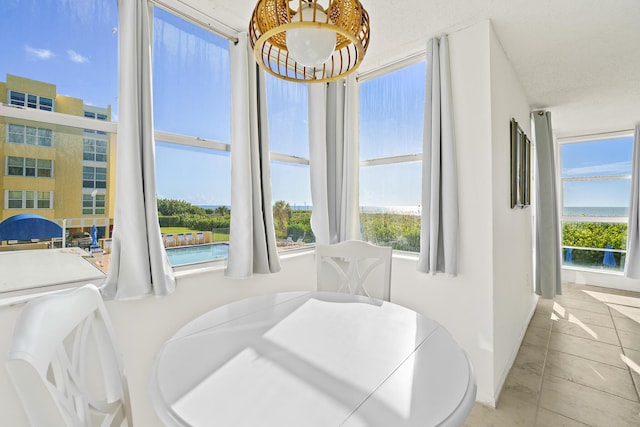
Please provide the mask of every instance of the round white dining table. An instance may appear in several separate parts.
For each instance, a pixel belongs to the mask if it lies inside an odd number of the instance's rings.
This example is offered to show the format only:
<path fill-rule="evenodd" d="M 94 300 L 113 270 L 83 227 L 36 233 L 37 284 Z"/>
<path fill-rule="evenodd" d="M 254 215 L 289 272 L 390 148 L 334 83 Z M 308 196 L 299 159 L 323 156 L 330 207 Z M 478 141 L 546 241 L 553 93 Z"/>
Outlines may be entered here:
<path fill-rule="evenodd" d="M 163 345 L 156 356 L 151 376 L 151 396 L 156 413 L 166 426 L 279 426 L 459 426 L 465 421 L 475 401 L 476 385 L 472 367 L 465 353 L 456 343 L 446 329 L 436 322 L 400 305 L 359 296 L 324 292 L 288 292 L 248 298 L 219 307 L 189 322 Z"/>

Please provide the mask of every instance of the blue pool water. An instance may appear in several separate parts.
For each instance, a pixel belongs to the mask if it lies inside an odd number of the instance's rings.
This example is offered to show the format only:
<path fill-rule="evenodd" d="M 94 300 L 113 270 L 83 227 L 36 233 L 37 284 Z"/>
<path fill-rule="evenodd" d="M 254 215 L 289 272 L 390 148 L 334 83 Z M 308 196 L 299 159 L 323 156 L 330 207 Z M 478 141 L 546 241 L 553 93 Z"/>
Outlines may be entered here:
<path fill-rule="evenodd" d="M 166 250 L 170 263 L 174 266 L 189 264 L 220 259 L 225 259 L 228 257 L 229 245 L 226 243 L 214 243 L 212 244 L 208 244 L 184 247 L 168 248 Z"/>

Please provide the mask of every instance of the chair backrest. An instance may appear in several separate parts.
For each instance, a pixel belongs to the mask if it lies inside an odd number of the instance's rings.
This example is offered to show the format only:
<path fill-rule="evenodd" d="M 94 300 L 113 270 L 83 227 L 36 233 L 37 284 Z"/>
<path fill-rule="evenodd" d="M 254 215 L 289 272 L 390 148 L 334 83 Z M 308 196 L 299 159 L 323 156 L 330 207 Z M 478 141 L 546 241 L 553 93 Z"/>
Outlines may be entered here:
<path fill-rule="evenodd" d="M 204 242 L 204 236 L 202 232 L 197 232 L 196 235 L 197 242 Z"/>
<path fill-rule="evenodd" d="M 60 427 L 65 426 L 132 426 L 131 411 L 127 384 L 123 373 L 119 350 L 116 346 L 113 329 L 98 289 L 93 285 L 87 285 L 72 291 L 47 295 L 36 299 L 26 304 L 17 321 L 6 365 L 7 370 L 32 426 Z"/>
<path fill-rule="evenodd" d="M 352 240 L 330 245 L 316 245 L 317 285 L 318 290 L 344 292 L 390 301 L 390 289 L 392 248 L 377 246 L 361 241 Z"/>

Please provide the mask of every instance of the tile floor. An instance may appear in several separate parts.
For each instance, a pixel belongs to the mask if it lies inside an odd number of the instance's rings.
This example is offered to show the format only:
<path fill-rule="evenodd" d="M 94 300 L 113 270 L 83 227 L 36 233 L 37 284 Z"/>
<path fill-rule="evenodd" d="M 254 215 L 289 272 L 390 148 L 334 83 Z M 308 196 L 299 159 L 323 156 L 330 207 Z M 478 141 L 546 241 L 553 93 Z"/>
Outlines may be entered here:
<path fill-rule="evenodd" d="M 527 426 L 535 427 L 578 426 L 607 427 L 640 426 L 640 293 L 621 291 L 599 287 L 565 284 L 561 295 L 553 301 L 540 299 L 513 366 L 508 376 L 495 408 L 476 403 L 464 426 L 471 427 L 492 426 L 496 427 Z"/>

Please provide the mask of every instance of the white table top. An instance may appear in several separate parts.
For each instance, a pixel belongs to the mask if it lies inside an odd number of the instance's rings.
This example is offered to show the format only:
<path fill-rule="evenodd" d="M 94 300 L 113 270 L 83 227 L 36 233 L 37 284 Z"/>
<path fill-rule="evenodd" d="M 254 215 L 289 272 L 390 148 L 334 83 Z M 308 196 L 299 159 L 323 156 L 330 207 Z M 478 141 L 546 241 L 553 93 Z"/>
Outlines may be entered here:
<path fill-rule="evenodd" d="M 352 295 L 320 292 L 290 292 L 249 298 L 217 308 L 191 321 L 164 344 L 156 358 L 151 379 L 151 395 L 158 416 L 168 426 L 393 426 L 416 425 L 424 426 L 461 425 L 475 402 L 476 386 L 472 368 L 464 352 L 445 329 L 435 322 L 399 305 Z"/>

